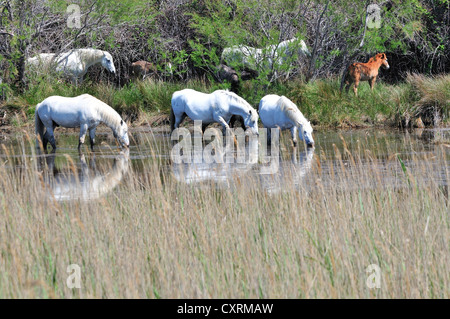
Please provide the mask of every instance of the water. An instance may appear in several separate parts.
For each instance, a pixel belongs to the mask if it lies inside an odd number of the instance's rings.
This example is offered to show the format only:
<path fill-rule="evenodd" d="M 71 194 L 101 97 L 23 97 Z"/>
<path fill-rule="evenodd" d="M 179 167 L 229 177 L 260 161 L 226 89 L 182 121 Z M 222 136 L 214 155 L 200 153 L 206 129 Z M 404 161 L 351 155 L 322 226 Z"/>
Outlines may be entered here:
<path fill-rule="evenodd" d="M 405 176 L 406 170 L 414 175 L 415 171 L 425 172 L 423 182 L 435 183 L 447 187 L 449 183 L 450 129 L 425 130 L 408 132 L 395 130 L 365 130 L 343 131 L 324 130 L 314 133 L 316 147 L 307 149 L 302 144 L 294 150 L 288 132 L 283 133 L 280 145 L 280 155 L 272 157 L 265 157 L 258 153 L 257 143 L 248 143 L 240 154 L 241 158 L 232 157 L 229 163 L 208 163 L 201 159 L 202 149 L 193 152 L 196 163 L 174 163 L 170 156 L 172 148 L 169 131 L 162 129 L 151 130 L 137 129 L 131 133 L 131 144 L 128 156 L 121 153 L 116 145 L 111 133 L 106 131 L 97 133 L 97 144 L 95 152 L 90 152 L 86 145 L 80 155 L 77 150 L 78 136 L 76 131 L 57 134 L 58 151 L 51 155 L 35 154 L 34 143 L 29 141 L 24 134 L 19 133 L 7 137 L 2 143 L 0 154 L 0 165 L 17 172 L 28 169 L 36 170 L 56 200 L 65 200 L 76 199 L 93 200 L 112 192 L 126 191 L 126 177 L 132 171 L 135 177 L 158 178 L 165 175 L 179 183 L 200 187 L 232 188 L 239 180 L 251 178 L 269 193 L 282 192 L 285 188 L 304 189 L 315 187 L 331 187 L 337 183 L 344 187 L 357 187 L 363 189 L 371 189 L 377 183 L 401 188 L 407 186 L 408 180 Z M 147 171 L 156 164 L 161 176 L 154 176 L 155 172 Z M 359 175 L 367 176 L 367 172 L 373 172 L 373 178 L 359 179 Z"/>

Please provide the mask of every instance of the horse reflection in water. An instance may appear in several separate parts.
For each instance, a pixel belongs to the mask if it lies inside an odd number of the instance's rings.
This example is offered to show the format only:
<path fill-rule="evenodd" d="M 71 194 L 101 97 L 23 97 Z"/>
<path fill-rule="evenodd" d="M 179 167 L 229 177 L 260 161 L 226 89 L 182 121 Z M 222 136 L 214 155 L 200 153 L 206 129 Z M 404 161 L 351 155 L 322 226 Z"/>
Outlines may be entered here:
<path fill-rule="evenodd" d="M 258 139 L 254 136 L 249 138 L 248 145 L 240 150 L 242 157 L 241 158 L 235 157 L 232 158 L 232 163 L 227 163 L 227 150 L 222 153 L 218 152 L 213 156 L 216 160 L 211 163 L 207 163 L 204 159 L 199 163 L 196 163 L 195 160 L 191 163 L 172 164 L 172 171 L 176 180 L 187 184 L 191 184 L 211 181 L 216 183 L 220 186 L 229 186 L 230 179 L 237 176 L 242 176 L 250 171 L 254 165 L 258 162 Z M 203 153 L 203 149 L 198 150 L 194 150 L 192 158 L 202 157 Z"/>
<path fill-rule="evenodd" d="M 108 165 L 98 170 L 96 160 L 93 154 L 88 163 L 84 154 L 79 153 L 80 169 L 74 166 L 69 164 L 63 169 L 57 169 L 55 165 L 56 154 L 52 154 L 44 157 L 40 157 L 39 165 L 38 169 L 44 171 L 44 182 L 50 191 L 50 196 L 58 201 L 75 200 L 88 200 L 97 199 L 113 190 L 121 181 L 128 171 L 128 153 L 126 152 L 115 157 L 112 167 Z M 48 172 L 44 168 L 44 161 L 47 163 Z"/>
<path fill-rule="evenodd" d="M 300 190 L 306 187 L 306 179 L 308 174 L 311 170 L 314 157 L 314 153 L 315 147 L 303 149 L 298 153 L 295 147 L 291 155 L 291 161 L 282 161 L 280 157 L 278 169 L 268 173 L 263 173 L 259 175 L 259 181 L 261 186 L 269 193 L 278 193 L 287 189 L 286 186 L 289 185 L 289 189 L 293 189 Z"/>
<path fill-rule="evenodd" d="M 249 139 L 249 143 L 245 150 L 245 162 L 239 162 L 227 163 L 223 157 L 222 163 L 206 163 L 204 160 L 200 163 L 190 163 L 172 164 L 173 175 L 178 182 L 189 184 L 197 184 L 209 187 L 213 184 L 219 187 L 229 187 L 235 184 L 237 179 L 243 180 L 247 179 L 250 184 L 249 187 L 260 187 L 270 193 L 275 193 L 280 192 L 286 189 L 286 183 L 290 183 L 295 189 L 300 189 L 304 183 L 306 175 L 310 172 L 314 156 L 314 147 L 302 149 L 299 153 L 295 147 L 293 150 L 290 161 L 283 160 L 279 152 L 272 156 L 268 156 L 264 161 L 270 162 L 266 164 L 259 164 L 259 149 L 258 138 Z"/>

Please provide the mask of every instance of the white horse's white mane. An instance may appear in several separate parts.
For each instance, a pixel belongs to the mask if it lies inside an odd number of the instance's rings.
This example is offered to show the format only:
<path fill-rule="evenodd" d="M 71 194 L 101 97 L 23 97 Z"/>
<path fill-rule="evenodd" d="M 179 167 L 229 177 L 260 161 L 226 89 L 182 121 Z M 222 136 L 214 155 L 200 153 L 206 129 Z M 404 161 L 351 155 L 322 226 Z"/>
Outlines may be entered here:
<path fill-rule="evenodd" d="M 222 94 L 226 96 L 230 99 L 244 106 L 249 110 L 255 111 L 254 109 L 246 100 L 235 93 L 227 90 L 218 90 L 214 92 L 216 92 Z M 255 120 L 256 120 L 257 114 L 257 112 L 252 112 L 252 119 Z"/>
<path fill-rule="evenodd" d="M 82 61 L 90 62 L 95 61 L 100 57 L 104 55 L 109 56 L 107 57 L 111 58 L 111 54 L 109 52 L 91 48 L 82 48 L 78 49 L 73 49 L 65 53 L 58 55 L 58 59 L 65 55 L 68 55 L 74 53 L 79 55 L 82 59 Z"/>
<path fill-rule="evenodd" d="M 284 96 L 282 96 L 278 99 L 277 104 L 281 110 L 285 113 L 288 118 L 295 122 L 297 126 L 302 126 L 306 130 L 312 131 L 312 128 L 310 122 L 306 119 L 302 113 L 298 108 L 291 100 Z"/>
<path fill-rule="evenodd" d="M 106 125 L 118 133 L 120 128 L 122 119 L 120 115 L 111 107 L 107 104 L 91 95 L 87 94 L 80 95 L 80 99 L 87 99 L 91 100 L 92 105 L 91 103 L 90 107 L 95 108 L 105 125 Z"/>
<path fill-rule="evenodd" d="M 103 63 L 103 59 L 105 56 L 113 69 L 113 71 L 108 67 L 109 71 L 115 72 L 115 68 L 112 61 L 113 61 L 111 54 L 109 52 L 90 48 L 82 48 L 78 49 L 72 49 L 68 51 L 57 54 L 53 53 L 42 53 L 26 60 L 28 64 L 34 66 L 38 66 L 48 68 L 51 66 L 59 72 L 62 71 L 72 77 L 73 81 L 82 80 L 89 67 L 97 63 L 101 63 L 106 68 L 107 68 Z"/>
<path fill-rule="evenodd" d="M 105 55 L 109 58 L 113 58 L 109 52 L 91 48 L 80 48 L 78 49 L 72 49 L 68 51 L 57 54 L 53 53 L 40 53 L 33 57 L 28 59 L 28 63 L 37 64 L 41 63 L 45 65 L 53 62 L 58 64 L 63 62 L 63 60 L 73 54 L 79 56 L 83 62 L 90 62 L 95 61 L 101 56 Z"/>

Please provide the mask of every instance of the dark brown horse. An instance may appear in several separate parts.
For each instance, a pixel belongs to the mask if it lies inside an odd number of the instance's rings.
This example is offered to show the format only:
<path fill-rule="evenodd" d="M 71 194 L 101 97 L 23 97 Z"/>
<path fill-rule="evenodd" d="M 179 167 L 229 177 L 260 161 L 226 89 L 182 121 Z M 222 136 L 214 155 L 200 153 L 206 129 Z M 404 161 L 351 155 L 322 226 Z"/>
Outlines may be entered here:
<path fill-rule="evenodd" d="M 132 64 L 132 73 L 135 77 L 139 77 L 143 79 L 147 77 L 151 77 L 157 74 L 157 68 L 152 63 L 145 61 L 137 61 L 133 63 Z"/>
<path fill-rule="evenodd" d="M 341 92 L 345 83 L 346 91 L 347 93 L 351 84 L 354 83 L 353 90 L 356 97 L 357 95 L 357 89 L 360 81 L 369 81 L 370 86 L 372 90 L 373 90 L 376 79 L 378 75 L 379 69 L 382 65 L 384 69 L 389 69 L 389 65 L 387 61 L 386 53 L 379 53 L 373 57 L 371 57 L 367 63 L 363 63 L 357 62 L 350 65 L 347 70 L 341 83 Z"/>
<path fill-rule="evenodd" d="M 238 73 L 232 68 L 226 65 L 222 64 L 221 63 L 217 69 L 217 76 L 220 81 L 226 81 L 230 82 L 231 86 L 231 91 L 237 94 L 239 94 L 240 85 Z M 233 115 L 230 120 L 229 125 L 230 123 L 230 127 L 235 127 L 236 122 L 239 122 L 239 126 L 245 130 L 244 120 L 240 116 L 236 115 Z M 206 127 L 202 129 L 204 130 Z"/>

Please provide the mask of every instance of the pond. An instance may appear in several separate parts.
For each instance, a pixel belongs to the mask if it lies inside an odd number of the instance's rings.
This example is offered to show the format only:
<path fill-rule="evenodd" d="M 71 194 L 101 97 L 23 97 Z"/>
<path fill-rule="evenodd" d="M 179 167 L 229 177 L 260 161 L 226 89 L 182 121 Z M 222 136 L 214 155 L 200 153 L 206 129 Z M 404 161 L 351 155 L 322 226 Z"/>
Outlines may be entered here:
<path fill-rule="evenodd" d="M 98 198 L 110 192 L 127 191 L 127 176 L 131 171 L 137 177 L 155 173 L 145 171 L 156 165 L 160 175 L 153 178 L 172 179 L 179 183 L 191 185 L 195 187 L 208 187 L 229 188 L 241 180 L 250 178 L 268 193 L 281 192 L 286 188 L 310 189 L 312 187 L 331 187 L 339 184 L 341 189 L 351 188 L 370 189 L 373 182 L 401 188 L 406 186 L 410 180 L 404 176 L 420 170 L 423 182 L 448 187 L 449 180 L 450 138 L 450 129 L 434 129 L 409 131 L 372 129 L 343 131 L 325 130 L 315 132 L 314 136 L 316 143 L 315 148 L 305 148 L 302 143 L 294 149 L 288 132 L 283 132 L 280 142 L 279 154 L 267 156 L 258 152 L 262 145 L 255 140 L 248 142 L 239 155 L 234 151 L 231 161 L 223 163 L 209 163 L 201 156 L 207 143 L 193 140 L 193 145 L 200 146 L 192 154 L 192 163 L 176 163 L 170 158 L 173 147 L 168 129 L 150 129 L 140 128 L 131 132 L 131 145 L 127 155 L 120 152 L 109 131 L 104 131 L 97 134 L 98 145 L 93 153 L 88 150 L 88 146 L 84 146 L 80 155 L 77 150 L 78 136 L 76 131 L 57 132 L 58 149 L 55 154 L 36 154 L 33 140 L 21 133 L 13 134 L 3 141 L 0 159 L 6 169 L 18 171 L 26 169 L 31 165 L 33 169 L 44 174 L 43 180 L 51 189 L 56 200 L 63 200 L 79 198 L 87 200 Z M 358 175 L 365 175 L 369 172 L 373 172 L 373 178 L 358 179 Z"/>

